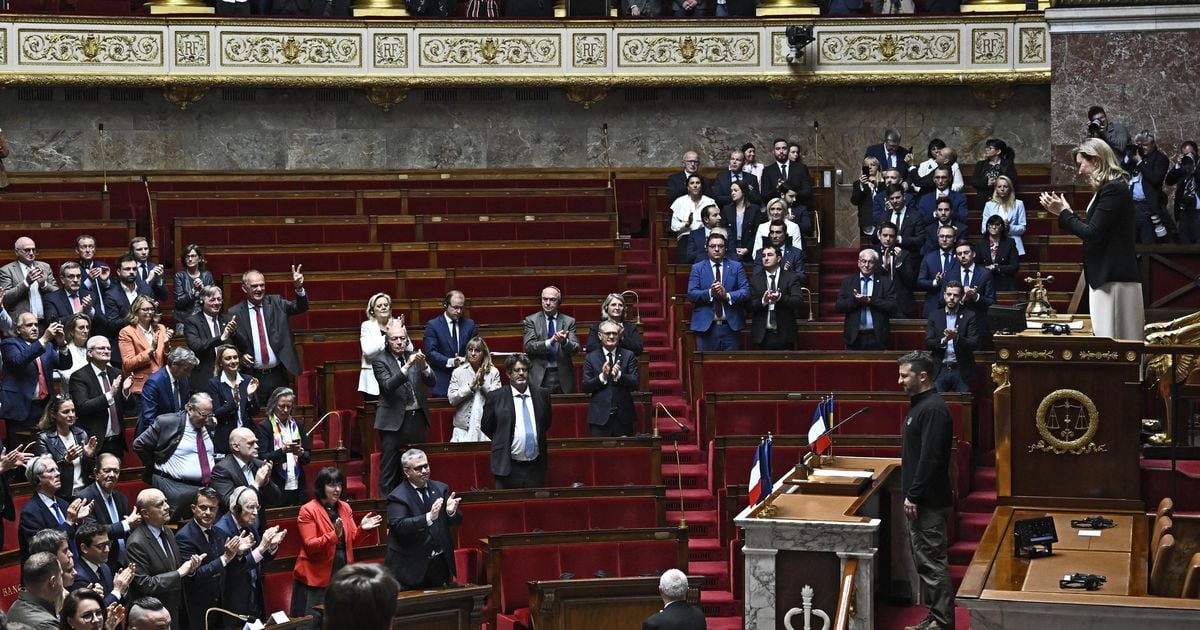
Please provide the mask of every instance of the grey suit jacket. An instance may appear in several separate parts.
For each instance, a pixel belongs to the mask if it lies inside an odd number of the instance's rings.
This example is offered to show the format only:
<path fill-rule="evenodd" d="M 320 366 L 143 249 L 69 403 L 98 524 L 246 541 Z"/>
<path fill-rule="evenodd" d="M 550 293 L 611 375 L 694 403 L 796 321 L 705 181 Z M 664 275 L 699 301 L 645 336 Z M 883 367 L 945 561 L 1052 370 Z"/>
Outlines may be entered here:
<path fill-rule="evenodd" d="M 183 596 L 182 587 L 182 579 L 177 571 L 184 559 L 181 555 L 173 532 L 168 528 L 164 530 L 164 538 L 174 558 L 168 558 L 147 525 L 143 524 L 131 532 L 126 543 L 127 560 L 136 566 L 135 576 L 129 592 L 129 602 L 146 596 L 158 598 L 171 613 L 173 630 L 178 630 L 181 626 Z"/>
<path fill-rule="evenodd" d="M 0 287 L 5 290 L 3 304 L 15 321 L 17 315 L 30 310 L 29 303 L 29 293 L 31 288 L 25 284 L 25 278 L 18 261 L 13 261 L 0 268 Z M 34 261 L 35 265 L 43 270 L 44 280 L 36 286 L 43 297 L 43 308 L 45 304 L 44 296 L 59 289 L 53 272 L 49 264 L 41 261 Z"/>
<path fill-rule="evenodd" d="M 523 335 L 525 352 L 531 360 L 530 375 L 530 382 L 540 388 L 551 353 L 545 342 L 548 338 L 547 318 L 543 310 L 525 318 L 523 322 Z M 572 357 L 579 352 L 580 346 L 576 333 L 576 319 L 559 312 L 556 319 L 556 330 L 565 330 L 567 334 L 567 341 L 559 346 L 556 359 L 559 379 L 563 392 L 569 394 L 576 392 L 576 380 Z"/>
<path fill-rule="evenodd" d="M 430 416 L 427 401 L 427 388 L 435 385 L 436 377 L 432 369 L 427 364 L 423 371 L 415 365 L 406 372 L 401 369 L 402 365 L 391 352 L 385 350 L 371 365 L 379 387 L 379 399 L 377 404 L 374 428 L 380 430 L 400 430 L 403 422 L 407 403 L 403 396 L 404 384 L 410 383 L 417 402 L 424 413 L 427 423 Z"/>

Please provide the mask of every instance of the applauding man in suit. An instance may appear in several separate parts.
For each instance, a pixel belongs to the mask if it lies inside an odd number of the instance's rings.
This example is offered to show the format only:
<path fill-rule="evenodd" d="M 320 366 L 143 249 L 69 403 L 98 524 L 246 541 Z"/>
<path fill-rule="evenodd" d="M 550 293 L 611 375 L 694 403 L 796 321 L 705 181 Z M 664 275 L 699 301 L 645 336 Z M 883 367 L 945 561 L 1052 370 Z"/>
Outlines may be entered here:
<path fill-rule="evenodd" d="M 437 588 L 453 584 L 455 575 L 454 548 L 449 533 L 450 526 L 461 522 L 460 499 L 443 483 L 429 479 L 431 470 L 426 454 L 419 449 L 410 449 L 400 457 L 405 479 L 387 497 L 388 540 L 385 564 L 400 583 L 402 590 Z"/>
<path fill-rule="evenodd" d="M 72 373 L 69 383 L 70 395 L 76 406 L 79 426 L 90 436 L 96 436 L 101 443 L 99 452 L 115 454 L 120 459 L 127 449 L 121 419 L 135 407 L 132 391 L 132 379 L 123 377 L 121 370 L 111 365 L 112 342 L 105 336 L 93 336 L 87 340 L 86 353 L 89 364 Z"/>
<path fill-rule="evenodd" d="M 689 277 L 688 298 L 694 304 L 690 328 L 696 335 L 696 349 L 701 351 L 720 350 L 740 350 L 739 332 L 744 328 L 744 317 L 741 304 L 750 294 L 743 265 L 726 260 L 726 237 L 719 232 L 714 232 L 706 239 L 707 258 L 693 265 Z"/>
<path fill-rule="evenodd" d="M 890 318 L 897 314 L 897 306 L 894 289 L 890 280 L 876 273 L 880 254 L 873 249 L 865 249 L 859 252 L 858 263 L 859 273 L 852 274 L 844 278 L 835 305 L 836 311 L 845 315 L 843 331 L 847 348 L 854 350 L 887 350 L 890 339 Z"/>
<path fill-rule="evenodd" d="M 430 417 L 425 389 L 435 384 L 435 376 L 422 351 L 408 352 L 408 335 L 402 323 L 394 322 L 388 328 L 387 349 L 371 364 L 379 387 L 379 395 L 374 426 L 380 433 L 380 495 L 387 496 L 399 481 L 399 456 L 412 444 L 426 442 Z"/>
<path fill-rule="evenodd" d="M 437 397 L 447 397 L 448 387 L 453 370 L 466 361 L 466 348 L 468 341 L 477 335 L 474 322 L 470 319 L 462 317 L 465 304 L 465 296 L 461 291 L 453 290 L 446 294 L 443 304 L 445 310 L 443 314 L 427 322 L 424 335 L 424 347 L 437 380 L 430 393 Z"/>
<path fill-rule="evenodd" d="M 526 356 L 532 360 L 530 377 L 535 385 L 548 389 L 553 393 L 574 393 L 576 383 L 572 357 L 579 352 L 580 346 L 576 334 L 576 319 L 559 312 L 562 297 L 561 290 L 549 285 L 540 294 L 541 311 L 525 318 L 523 324 L 523 339 Z"/>
<path fill-rule="evenodd" d="M 260 385 L 258 396 L 261 405 L 276 388 L 289 386 L 289 376 L 299 376 L 301 367 L 288 317 L 306 312 L 309 306 L 300 264 L 292 267 L 292 278 L 296 296 L 295 302 L 276 295 L 267 295 L 265 275 L 255 269 L 243 273 L 244 301 L 230 309 L 230 316 L 238 322 L 234 335 L 235 343 L 243 353 L 243 364 L 254 369 L 252 375 L 258 378 Z"/>
<path fill-rule="evenodd" d="M 530 359 L 522 354 L 511 354 L 504 363 L 510 385 L 487 393 L 480 429 L 492 440 L 491 467 L 497 489 L 536 488 L 544 486 L 547 464 L 547 435 L 552 422 L 550 391 L 529 384 Z"/>
<path fill-rule="evenodd" d="M 633 425 L 636 418 L 631 394 L 639 388 L 638 362 L 632 352 L 619 347 L 621 325 L 608 319 L 600 324 L 599 333 L 602 347 L 586 354 L 583 372 L 583 391 L 592 395 L 588 415 L 588 421 L 592 437 L 620 437 L 633 435 Z"/>
<path fill-rule="evenodd" d="M 795 345 L 797 313 L 803 304 L 803 298 L 799 281 L 795 273 L 782 268 L 777 245 L 769 244 L 760 249 L 762 268 L 756 271 L 750 282 L 750 299 L 748 303 L 750 310 L 755 313 L 751 329 L 751 342 L 756 349 L 771 350 L 793 350 Z"/>

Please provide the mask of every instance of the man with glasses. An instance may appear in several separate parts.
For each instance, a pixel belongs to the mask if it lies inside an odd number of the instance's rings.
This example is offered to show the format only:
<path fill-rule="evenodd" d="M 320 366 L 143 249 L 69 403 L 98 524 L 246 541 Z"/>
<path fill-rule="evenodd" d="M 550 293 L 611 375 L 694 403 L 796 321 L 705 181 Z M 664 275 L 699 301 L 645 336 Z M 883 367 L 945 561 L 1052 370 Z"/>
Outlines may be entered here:
<path fill-rule="evenodd" d="M 740 350 L 740 332 L 744 327 L 745 319 L 742 305 L 749 297 L 749 287 L 743 265 L 726 260 L 726 237 L 718 231 L 710 234 L 706 242 L 707 258 L 693 265 L 689 274 L 688 297 L 693 304 L 690 327 L 696 338 L 696 349 L 700 351 Z"/>
<path fill-rule="evenodd" d="M 461 523 L 462 515 L 458 508 L 461 500 L 444 483 L 430 479 L 431 470 L 426 454 L 418 449 L 410 449 L 400 457 L 405 479 L 387 497 L 388 540 L 385 564 L 397 579 L 402 590 L 436 588 L 453 584 L 455 575 L 454 546 L 449 533 L 450 526 Z"/>
<path fill-rule="evenodd" d="M 205 554 L 205 561 L 197 568 L 193 579 L 185 581 L 184 588 L 187 604 L 188 628 L 207 628 L 206 620 L 208 608 L 222 605 L 222 594 L 227 566 L 240 554 L 250 549 L 254 543 L 253 536 L 239 534 L 231 537 L 214 527 L 219 515 L 221 504 L 219 493 L 212 487 L 204 487 L 199 489 L 192 507 L 193 518 L 176 531 L 176 539 L 183 556 Z"/>
<path fill-rule="evenodd" d="M 192 395 L 183 411 L 159 416 L 148 429 L 134 440 L 134 450 L 142 461 L 147 471 L 151 472 L 150 483 L 168 498 L 170 509 L 180 520 L 190 518 L 190 505 L 199 487 L 209 484 L 214 463 L 214 447 L 210 430 L 207 424 L 212 417 L 212 397 L 206 393 L 200 392 Z"/>
<path fill-rule="evenodd" d="M 135 401 L 132 392 L 132 378 L 124 377 L 121 370 L 111 365 L 112 343 L 107 337 L 97 335 L 89 338 L 86 344 L 86 353 L 88 364 L 72 373 L 69 383 L 69 392 L 75 404 L 79 425 L 90 436 L 96 436 L 100 443 L 100 453 L 114 453 L 119 459 L 125 455 L 126 447 L 122 419 L 133 410 Z"/>
<path fill-rule="evenodd" d="M 97 584 L 102 589 L 105 606 L 120 601 L 129 590 L 133 576 L 133 569 L 127 567 L 115 573 L 107 563 L 111 547 L 117 546 L 110 539 L 104 526 L 94 521 L 87 521 L 76 530 L 75 541 L 78 553 L 74 560 L 75 582 L 68 587 L 71 591 Z"/>
<path fill-rule="evenodd" d="M 0 387 L 0 417 L 7 421 L 8 437 L 11 442 L 14 437 L 14 431 L 30 431 L 41 417 L 47 403 L 54 395 L 54 371 L 72 367 L 73 358 L 67 345 L 63 325 L 58 322 L 50 322 L 40 334 L 38 319 L 32 312 L 26 311 L 17 316 L 16 337 L 5 339 L 0 343 L 0 356 L 3 360 L 4 379 Z"/>
<path fill-rule="evenodd" d="M 44 300 L 48 294 L 59 289 L 49 264 L 37 260 L 37 246 L 31 238 L 21 237 L 15 243 L 14 247 L 17 260 L 0 267 L 0 290 L 4 290 L 3 305 L 13 315 L 25 312 L 33 312 L 38 320 L 44 322 L 46 318 Z"/>
<path fill-rule="evenodd" d="M 95 319 L 96 312 L 95 305 L 96 301 L 92 293 L 83 287 L 83 271 L 77 262 L 70 261 L 60 265 L 60 279 L 62 283 L 61 288 L 50 293 L 45 296 L 45 320 L 63 322 L 72 315 L 78 313 L 83 313 L 90 317 Z"/>
<path fill-rule="evenodd" d="M 37 533 L 45 529 L 54 529 L 62 531 L 69 537 L 73 537 L 76 527 L 91 513 L 92 507 L 91 502 L 83 499 L 76 499 L 68 504 L 66 500 L 56 496 L 62 482 L 58 465 L 51 455 L 41 455 L 31 461 L 26 470 L 26 477 L 36 493 L 24 504 L 19 519 L 19 541 L 22 561 L 30 555 L 29 543 Z"/>
<path fill-rule="evenodd" d="M 621 437 L 633 435 L 636 417 L 632 395 L 640 385 L 637 357 L 631 352 L 620 347 L 621 324 L 606 319 L 598 325 L 601 347 L 586 354 L 583 370 L 583 391 L 591 395 L 588 416 L 591 437 Z"/>
<path fill-rule="evenodd" d="M 135 600 L 134 611 L 137 612 L 138 598 L 152 597 L 160 601 L 168 613 L 172 630 L 182 628 L 181 617 L 183 598 L 182 586 L 184 577 L 190 576 L 205 558 L 202 554 L 186 556 L 180 551 L 174 532 L 166 525 L 171 519 L 172 511 L 166 495 L 160 490 L 148 487 L 139 493 L 135 502 L 143 522 L 130 534 L 127 548 L 129 561 L 136 571 L 129 595 L 131 600 Z M 138 624 L 131 612 L 130 621 L 131 628 L 163 627 L 159 625 L 150 626 Z"/>
<path fill-rule="evenodd" d="M 264 568 L 273 558 L 286 533 L 279 525 L 267 529 L 257 491 L 253 488 L 242 486 L 235 489 L 226 499 L 230 509 L 213 527 L 228 539 L 241 536 L 245 543 L 254 546 L 252 550 L 238 554 L 226 567 L 222 599 L 222 605 L 237 614 L 248 616 L 252 619 L 263 619 L 265 607 L 265 595 Z"/>
<path fill-rule="evenodd" d="M 888 349 L 890 340 L 890 318 L 896 315 L 898 311 L 892 280 L 876 273 L 879 255 L 874 249 L 863 249 L 858 256 L 858 273 L 849 275 L 843 280 L 835 305 L 835 310 L 844 315 L 843 335 L 847 348 L 854 350 L 874 350 L 879 351 Z"/>
<path fill-rule="evenodd" d="M 110 545 L 106 562 L 112 571 L 125 564 L 125 551 L 127 535 L 142 522 L 139 512 L 131 512 L 127 499 L 124 494 L 115 489 L 121 470 L 121 460 L 110 452 L 98 455 L 94 482 L 80 491 L 80 498 L 91 501 L 93 511 L 87 520 L 104 526 Z"/>
<path fill-rule="evenodd" d="M 687 194 L 687 180 L 693 175 L 697 175 L 700 162 L 698 152 L 690 150 L 685 152 L 682 161 L 682 172 L 675 172 L 668 177 L 666 185 L 667 189 L 667 202 L 668 206 L 681 196 Z M 700 175 L 702 192 L 709 190 L 709 184 L 704 177 Z"/>

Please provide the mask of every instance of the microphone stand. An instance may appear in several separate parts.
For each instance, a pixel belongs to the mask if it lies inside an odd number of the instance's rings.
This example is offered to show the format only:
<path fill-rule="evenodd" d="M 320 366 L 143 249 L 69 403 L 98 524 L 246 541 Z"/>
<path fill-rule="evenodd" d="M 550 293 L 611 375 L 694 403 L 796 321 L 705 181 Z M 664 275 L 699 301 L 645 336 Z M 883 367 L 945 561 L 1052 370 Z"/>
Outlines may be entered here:
<path fill-rule="evenodd" d="M 682 472 L 678 441 L 680 435 L 690 433 L 690 428 L 675 418 L 665 406 L 660 402 L 656 402 L 655 428 L 654 428 L 656 436 L 658 431 L 657 422 L 657 409 L 661 409 L 676 425 L 681 431 L 671 433 L 673 443 L 677 467 L 677 488 L 679 492 L 680 513 L 679 528 L 686 529 L 686 512 L 684 503 L 682 479 Z"/>
<path fill-rule="evenodd" d="M 220 607 L 210 607 L 205 614 L 205 630 L 208 630 L 210 625 L 209 622 L 210 617 L 213 612 L 218 612 L 246 623 L 253 621 L 253 618 L 247 615 L 241 615 Z"/>
<path fill-rule="evenodd" d="M 102 169 L 102 183 L 103 181 L 102 191 L 104 195 L 108 195 L 107 176 L 106 149 L 105 144 L 106 137 L 103 123 L 99 123 L 98 126 L 100 160 Z"/>

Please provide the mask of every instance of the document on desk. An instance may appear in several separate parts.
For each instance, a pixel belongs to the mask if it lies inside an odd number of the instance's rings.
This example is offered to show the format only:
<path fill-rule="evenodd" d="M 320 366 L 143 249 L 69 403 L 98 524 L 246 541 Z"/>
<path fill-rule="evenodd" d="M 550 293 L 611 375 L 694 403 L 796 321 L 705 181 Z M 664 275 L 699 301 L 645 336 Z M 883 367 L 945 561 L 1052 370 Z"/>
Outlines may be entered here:
<path fill-rule="evenodd" d="M 872 471 L 866 470 L 829 469 L 828 469 L 816 469 L 812 471 L 811 476 L 818 477 L 824 476 L 829 477 L 864 478 L 869 478 L 873 475 Z"/>
<path fill-rule="evenodd" d="M 1077 531 L 1079 536 L 1094 537 L 1100 537 L 1102 532 L 1101 530 L 1094 530 L 1082 529 Z"/>

